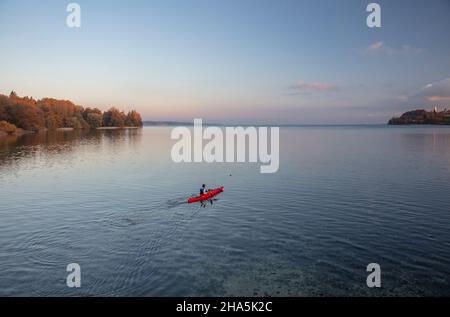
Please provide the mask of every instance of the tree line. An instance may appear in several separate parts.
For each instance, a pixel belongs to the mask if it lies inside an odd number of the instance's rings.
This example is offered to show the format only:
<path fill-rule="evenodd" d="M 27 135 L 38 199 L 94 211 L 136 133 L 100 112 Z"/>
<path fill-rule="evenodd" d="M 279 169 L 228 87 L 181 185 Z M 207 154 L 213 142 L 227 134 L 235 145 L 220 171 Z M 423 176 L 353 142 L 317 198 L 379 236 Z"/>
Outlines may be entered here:
<path fill-rule="evenodd" d="M 38 100 L 28 97 L 19 97 L 14 91 L 8 96 L 0 94 L 0 120 L 6 127 L 6 124 L 13 125 L 24 130 L 35 131 L 46 129 L 52 130 L 62 128 L 86 129 L 104 127 L 139 127 L 143 125 L 141 117 L 139 113 L 133 110 L 126 114 L 118 109 L 113 107 L 108 110 L 103 112 L 97 108 L 85 108 L 67 100 L 59 100 L 51 98 L 46 98 Z"/>

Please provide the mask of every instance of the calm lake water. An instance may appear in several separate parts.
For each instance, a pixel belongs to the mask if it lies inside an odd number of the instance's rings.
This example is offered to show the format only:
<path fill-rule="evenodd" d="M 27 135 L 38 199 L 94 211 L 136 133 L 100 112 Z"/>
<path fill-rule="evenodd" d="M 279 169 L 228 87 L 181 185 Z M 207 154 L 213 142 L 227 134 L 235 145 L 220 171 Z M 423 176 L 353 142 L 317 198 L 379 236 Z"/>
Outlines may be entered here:
<path fill-rule="evenodd" d="M 283 127 L 280 132 L 280 168 L 277 174 L 259 174 L 259 164 L 174 164 L 171 159 L 170 127 L 146 127 L 140 130 L 84 132 L 61 132 L 0 139 L 0 296 L 94 295 L 115 296 L 324 296 L 328 295 L 361 296 L 450 296 L 450 127 L 343 127 Z M 223 185 L 225 189 L 212 206 L 189 205 L 183 202 L 198 189 L 203 182 L 212 187 Z M 382 289 L 369 289 L 366 285 L 366 266 L 372 262 L 380 264 L 382 273 Z M 81 265 L 81 289 L 66 287 L 66 266 L 73 262 Z"/>

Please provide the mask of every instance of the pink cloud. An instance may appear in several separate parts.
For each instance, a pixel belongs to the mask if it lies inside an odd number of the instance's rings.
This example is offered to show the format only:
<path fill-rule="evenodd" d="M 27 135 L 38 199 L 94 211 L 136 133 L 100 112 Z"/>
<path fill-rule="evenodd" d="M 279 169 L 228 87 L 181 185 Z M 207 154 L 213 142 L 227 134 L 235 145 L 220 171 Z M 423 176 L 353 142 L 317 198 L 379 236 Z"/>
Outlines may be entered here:
<path fill-rule="evenodd" d="M 450 96 L 430 96 L 426 98 L 428 100 L 426 101 L 433 102 L 450 102 Z"/>
<path fill-rule="evenodd" d="M 367 52 L 373 52 L 371 53 L 378 52 L 384 49 L 384 43 L 380 41 L 372 44 L 368 47 L 366 49 Z"/>
<path fill-rule="evenodd" d="M 424 104 L 431 105 L 450 106 L 450 78 L 446 78 L 437 82 L 428 83 L 409 94 L 405 96 L 401 96 L 401 101 L 419 105 Z"/>

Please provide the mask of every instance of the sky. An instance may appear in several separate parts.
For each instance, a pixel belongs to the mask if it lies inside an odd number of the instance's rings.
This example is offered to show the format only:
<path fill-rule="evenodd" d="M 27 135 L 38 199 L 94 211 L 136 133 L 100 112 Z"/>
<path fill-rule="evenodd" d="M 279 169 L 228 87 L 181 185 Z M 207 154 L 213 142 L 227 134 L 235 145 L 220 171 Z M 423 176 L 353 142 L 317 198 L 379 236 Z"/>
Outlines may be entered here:
<path fill-rule="evenodd" d="M 126 1 L 0 0 L 0 93 L 7 94 L 14 89 L 19 96 L 48 97 L 73 100 L 76 104 L 104 109 L 115 106 L 125 110 L 137 109 L 145 120 L 174 120 L 191 121 L 196 117 L 208 122 L 271 124 L 353 124 L 384 123 L 391 117 L 412 109 L 450 106 L 450 0 L 414 0 L 376 1 L 381 7 L 381 28 L 368 28 L 366 6 L 373 1 L 353 0 L 166 0 L 156 1 L 132 0 Z M 81 28 L 68 28 L 66 7 L 73 1 L 81 6 Z"/>

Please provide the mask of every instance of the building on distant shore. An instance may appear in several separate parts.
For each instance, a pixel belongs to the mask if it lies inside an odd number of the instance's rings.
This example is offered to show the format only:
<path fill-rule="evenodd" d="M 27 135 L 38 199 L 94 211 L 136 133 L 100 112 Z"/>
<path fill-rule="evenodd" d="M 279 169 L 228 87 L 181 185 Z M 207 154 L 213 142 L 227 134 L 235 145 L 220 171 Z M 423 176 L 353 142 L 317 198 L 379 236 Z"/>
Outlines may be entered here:
<path fill-rule="evenodd" d="M 423 109 L 414 110 L 406 112 L 399 117 L 394 117 L 389 120 L 388 124 L 398 125 L 409 124 L 433 124 L 450 125 L 450 111 L 447 110 L 447 108 L 442 108 L 445 109 L 440 111 L 436 105 L 432 111 L 427 111 Z"/>

